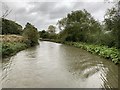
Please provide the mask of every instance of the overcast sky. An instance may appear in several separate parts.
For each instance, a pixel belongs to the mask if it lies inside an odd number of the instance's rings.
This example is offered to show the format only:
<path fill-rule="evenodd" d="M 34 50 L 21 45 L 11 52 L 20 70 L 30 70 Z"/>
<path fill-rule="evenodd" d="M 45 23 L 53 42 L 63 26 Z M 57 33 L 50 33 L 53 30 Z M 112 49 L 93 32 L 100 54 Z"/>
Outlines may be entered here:
<path fill-rule="evenodd" d="M 107 9 L 112 7 L 113 5 L 113 3 L 110 3 L 100 2 L 100 0 L 94 2 L 91 0 L 88 1 L 90 2 L 85 2 L 82 0 L 70 0 L 62 1 L 64 0 L 51 1 L 48 2 L 48 0 L 46 1 L 42 0 L 38 2 L 37 2 L 34 0 L 34 3 L 32 0 L 30 1 L 26 0 L 28 1 L 23 0 L 25 1 L 19 0 L 21 1 L 16 0 L 18 1 L 7 2 L 7 0 L 4 0 L 5 5 L 3 5 L 2 11 L 3 13 L 6 8 L 6 5 L 9 7 L 9 9 L 12 9 L 12 11 L 8 17 L 7 15 L 7 18 L 15 21 L 22 25 L 24 27 L 27 22 L 29 22 L 31 23 L 40 30 L 47 29 L 49 25 L 56 25 L 57 21 L 64 17 L 69 13 L 72 11 L 78 10 L 82 10 L 85 9 L 89 12 L 91 13 L 91 14 L 96 20 L 103 21 L 103 18 L 105 13 Z"/>

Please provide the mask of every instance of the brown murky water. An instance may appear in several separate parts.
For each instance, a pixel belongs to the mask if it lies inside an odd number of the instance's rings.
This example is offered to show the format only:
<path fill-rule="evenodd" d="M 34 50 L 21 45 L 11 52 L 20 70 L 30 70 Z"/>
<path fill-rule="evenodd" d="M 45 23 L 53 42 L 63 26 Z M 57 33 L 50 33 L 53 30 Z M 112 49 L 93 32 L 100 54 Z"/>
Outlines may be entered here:
<path fill-rule="evenodd" d="M 55 43 L 51 42 L 42 41 L 39 45 L 20 52 L 16 55 L 10 58 L 6 58 L 3 63 L 2 68 L 2 87 L 7 88 L 106 88 L 117 88 L 118 86 L 118 66 L 113 64 L 111 61 L 103 59 L 96 55 L 93 55 L 79 48 L 77 48 L 70 46 Z"/>

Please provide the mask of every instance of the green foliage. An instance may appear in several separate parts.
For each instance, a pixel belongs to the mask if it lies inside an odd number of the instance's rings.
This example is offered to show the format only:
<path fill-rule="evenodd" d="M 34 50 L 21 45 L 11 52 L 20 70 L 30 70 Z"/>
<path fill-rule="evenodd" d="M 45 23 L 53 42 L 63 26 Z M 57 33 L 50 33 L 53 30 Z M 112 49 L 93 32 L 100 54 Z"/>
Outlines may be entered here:
<path fill-rule="evenodd" d="M 7 56 L 13 55 L 19 51 L 24 49 L 28 47 L 27 46 L 25 43 L 14 42 L 10 43 L 11 42 L 4 42 L 6 43 L 2 42 L 4 43 L 0 43 L 2 45 L 2 49 L 1 47 L 0 51 L 2 54 L 3 59 L 5 57 L 9 57 Z"/>
<path fill-rule="evenodd" d="M 4 19 L 2 17 L 2 34 L 21 34 L 22 32 L 22 26 L 15 22 L 10 20 Z"/>
<path fill-rule="evenodd" d="M 111 37 L 115 38 L 114 39 L 114 41 L 112 41 L 116 44 L 113 46 L 117 46 L 115 47 L 120 48 L 120 15 L 118 14 L 120 11 L 119 10 L 120 8 L 118 8 L 118 5 L 120 5 L 120 1 L 118 4 L 117 2 L 117 6 L 116 4 L 113 8 L 107 10 L 107 14 L 106 12 L 104 23 L 105 23 L 105 30 L 110 31 L 111 31 Z"/>
<path fill-rule="evenodd" d="M 65 41 L 75 41 L 73 42 L 77 41 L 76 42 L 80 41 L 85 42 L 96 42 L 98 41 L 94 38 L 95 34 L 97 37 L 99 34 L 100 31 L 101 33 L 101 25 L 89 14 L 91 13 L 89 13 L 85 10 L 81 11 L 83 10 L 80 10 L 76 11 L 72 11 L 72 13 L 69 13 L 66 18 L 64 18 L 58 21 L 58 24 L 61 29 L 63 27 L 64 28 L 60 33 L 61 38 L 60 36 L 60 38 Z"/>
<path fill-rule="evenodd" d="M 23 36 L 28 40 L 25 42 L 31 46 L 35 46 L 34 45 L 38 44 L 39 32 L 38 34 L 37 28 L 36 28 L 32 25 L 29 23 L 27 23 L 23 31 Z"/>
<path fill-rule="evenodd" d="M 49 34 L 49 39 L 57 39 L 58 35 L 54 33 L 53 34 Z"/>
<path fill-rule="evenodd" d="M 108 48 L 107 46 L 93 45 L 84 43 L 72 42 L 65 42 L 65 44 L 74 46 L 80 48 L 81 48 L 88 51 L 88 52 L 99 55 L 100 56 L 107 59 L 110 59 L 116 64 L 120 63 L 120 58 L 119 54 L 120 54 L 118 50 L 118 49 L 111 47 L 113 48 Z"/>
<path fill-rule="evenodd" d="M 44 30 L 43 31 L 39 31 L 39 35 L 41 39 L 57 39 L 58 37 L 59 36 L 55 33 L 50 33 Z"/>
<path fill-rule="evenodd" d="M 39 31 L 39 34 L 40 38 L 44 39 L 49 38 L 49 33 L 44 30 L 43 31 Z"/>
<path fill-rule="evenodd" d="M 109 32 L 107 33 L 102 34 L 99 42 L 101 45 L 106 45 L 104 46 L 112 47 L 116 45 L 115 39 L 116 41 L 115 37 L 112 36 L 112 32 Z"/>
<path fill-rule="evenodd" d="M 64 30 L 64 29 L 66 26 L 67 22 L 67 18 L 63 18 L 60 20 L 58 20 L 57 24 L 60 30 Z"/>

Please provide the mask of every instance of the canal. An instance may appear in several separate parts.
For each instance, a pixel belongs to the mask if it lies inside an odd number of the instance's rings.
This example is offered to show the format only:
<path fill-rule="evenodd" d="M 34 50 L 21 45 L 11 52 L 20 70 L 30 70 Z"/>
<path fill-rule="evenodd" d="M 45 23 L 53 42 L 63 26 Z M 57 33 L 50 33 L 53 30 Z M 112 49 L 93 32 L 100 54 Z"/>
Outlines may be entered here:
<path fill-rule="evenodd" d="M 39 45 L 22 51 L 11 57 L 7 58 L 4 59 L 3 62 L 0 62 L 0 67 L 2 64 L 2 77 L 1 79 L 3 88 L 117 88 L 118 86 L 118 66 L 113 63 L 110 61 L 99 57 L 99 56 L 91 54 L 88 52 L 79 48 L 74 47 L 56 43 L 44 41 L 41 41 Z"/>

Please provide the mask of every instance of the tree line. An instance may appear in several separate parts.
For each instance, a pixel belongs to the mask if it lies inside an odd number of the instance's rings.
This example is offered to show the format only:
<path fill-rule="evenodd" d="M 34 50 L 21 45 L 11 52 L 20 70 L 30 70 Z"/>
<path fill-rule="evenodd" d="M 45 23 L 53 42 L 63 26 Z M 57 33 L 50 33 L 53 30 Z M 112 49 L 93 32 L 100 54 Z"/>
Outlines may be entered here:
<path fill-rule="evenodd" d="M 72 11 L 72 12 L 67 14 L 67 16 L 58 21 L 57 24 L 60 30 L 61 31 L 57 34 L 55 34 L 55 27 L 52 25 L 50 25 L 46 31 L 44 30 L 39 32 L 41 38 L 57 39 L 63 42 L 67 41 L 78 42 L 83 42 L 93 44 L 104 45 L 110 47 L 115 47 L 120 48 L 120 13 L 119 9 L 120 9 L 118 6 L 120 6 L 120 2 L 118 2 L 115 6 L 110 9 L 109 8 L 104 16 L 104 21 L 101 23 L 93 18 L 91 14 L 86 10 L 85 9 L 83 10 Z"/>

